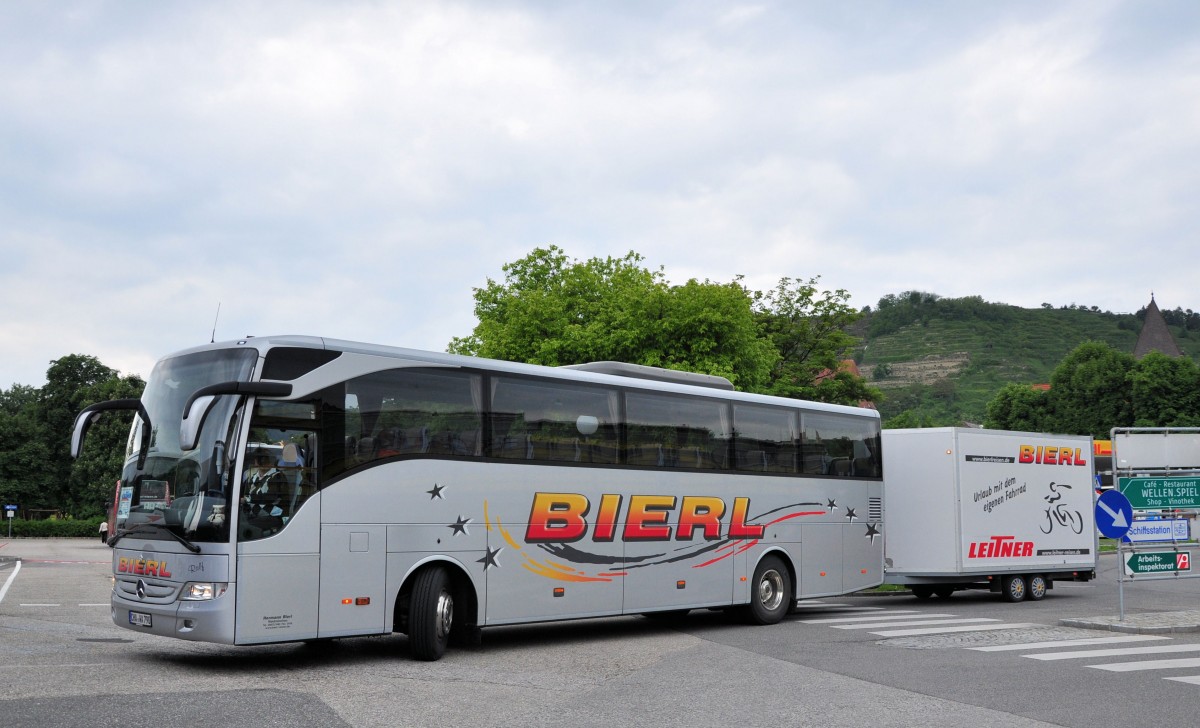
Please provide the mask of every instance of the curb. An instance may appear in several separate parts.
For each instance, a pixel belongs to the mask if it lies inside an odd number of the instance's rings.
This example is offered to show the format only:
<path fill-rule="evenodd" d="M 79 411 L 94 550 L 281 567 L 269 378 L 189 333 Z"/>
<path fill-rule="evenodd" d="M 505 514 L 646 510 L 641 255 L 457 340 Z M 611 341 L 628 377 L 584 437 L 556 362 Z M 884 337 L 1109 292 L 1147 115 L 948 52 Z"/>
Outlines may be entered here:
<path fill-rule="evenodd" d="M 1162 623 L 1169 620 L 1171 615 L 1134 615 L 1161 618 L 1160 624 L 1139 624 L 1128 620 L 1122 621 L 1117 617 L 1077 618 L 1066 618 L 1059 621 L 1061 626 L 1135 634 L 1158 634 L 1191 633 L 1200 632 L 1200 622 L 1192 621 L 1181 622 L 1176 624 Z"/>

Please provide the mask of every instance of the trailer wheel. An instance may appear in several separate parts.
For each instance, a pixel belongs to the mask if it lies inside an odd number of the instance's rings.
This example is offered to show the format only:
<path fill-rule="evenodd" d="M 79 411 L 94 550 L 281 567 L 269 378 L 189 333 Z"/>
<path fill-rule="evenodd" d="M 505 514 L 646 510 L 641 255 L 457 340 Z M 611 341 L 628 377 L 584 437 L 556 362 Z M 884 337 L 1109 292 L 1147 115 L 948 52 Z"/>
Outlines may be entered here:
<path fill-rule="evenodd" d="M 413 587 L 410 605 L 408 630 L 412 654 L 417 660 L 434 661 L 443 657 L 453 626 L 454 600 L 451 580 L 444 567 L 431 567 L 418 574 Z"/>
<path fill-rule="evenodd" d="M 1038 601 L 1042 599 L 1046 596 L 1048 585 L 1046 577 L 1039 574 L 1036 574 L 1027 576 L 1028 588 L 1028 599 L 1032 601 Z"/>
<path fill-rule="evenodd" d="M 1027 595 L 1027 588 L 1025 576 L 1020 575 L 1011 575 L 1003 578 L 1002 583 L 1002 591 L 1006 601 L 1016 603 L 1024 600 Z"/>
<path fill-rule="evenodd" d="M 765 625 L 776 624 L 782 620 L 794 600 L 794 594 L 791 583 L 790 573 L 779 558 L 774 556 L 767 556 L 757 565 L 751 585 L 751 599 L 745 614 L 752 624 Z"/>
<path fill-rule="evenodd" d="M 954 585 L 940 585 L 935 587 L 934 588 L 934 592 L 940 599 L 949 599 L 955 590 Z"/>
<path fill-rule="evenodd" d="M 919 599 L 925 600 L 930 598 L 933 594 L 933 587 L 929 585 L 912 585 L 910 588 L 912 594 Z"/>

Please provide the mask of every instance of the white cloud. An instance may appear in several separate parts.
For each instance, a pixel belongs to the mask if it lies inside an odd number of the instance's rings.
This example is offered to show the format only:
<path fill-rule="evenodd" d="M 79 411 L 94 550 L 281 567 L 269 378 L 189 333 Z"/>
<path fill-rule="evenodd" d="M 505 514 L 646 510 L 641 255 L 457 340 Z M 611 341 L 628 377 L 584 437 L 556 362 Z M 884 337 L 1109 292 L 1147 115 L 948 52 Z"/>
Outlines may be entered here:
<path fill-rule="evenodd" d="M 501 3 L 214 4 L 141 8 L 96 4 L 6 7 L 0 16 L 0 211 L 0 382 L 41 383 L 49 360 L 70 353 L 94 354 L 110 366 L 145 375 L 156 356 L 207 340 L 220 301 L 219 338 L 293 331 L 438 349 L 473 326 L 471 290 L 536 246 L 557 243 L 578 258 L 638 251 L 675 281 L 745 275 L 748 285 L 767 289 L 783 274 L 847 289 L 858 306 L 910 289 L 1036 306 L 1043 301 L 1134 311 L 1155 291 L 1161 306 L 1193 308 L 1192 288 L 1200 106 L 1200 39 L 1186 31 L 1189 3 L 1089 2 L 956 7 L 695 3 L 642 6 L 550 6 L 516 1 Z"/>

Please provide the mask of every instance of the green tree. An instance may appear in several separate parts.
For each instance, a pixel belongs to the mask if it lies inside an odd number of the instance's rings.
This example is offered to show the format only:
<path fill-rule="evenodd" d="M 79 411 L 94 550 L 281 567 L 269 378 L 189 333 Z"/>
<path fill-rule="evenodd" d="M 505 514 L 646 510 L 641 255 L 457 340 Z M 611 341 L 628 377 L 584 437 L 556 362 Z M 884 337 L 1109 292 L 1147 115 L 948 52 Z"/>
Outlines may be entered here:
<path fill-rule="evenodd" d="M 1200 367 L 1191 359 L 1169 357 L 1154 350 L 1136 363 L 1128 376 L 1133 419 L 1132 425 L 1139 427 L 1194 427 L 1200 425 Z"/>
<path fill-rule="evenodd" d="M 557 246 L 550 246 L 504 266 L 505 280 L 501 283 L 488 278 L 486 286 L 474 290 L 477 325 L 471 335 L 451 340 L 449 352 L 553 366 L 611 360 L 726 376 L 743 390 L 763 387 L 777 355 L 768 340 L 759 335 L 751 305 L 753 296 L 736 280 L 727 284 L 692 280 L 680 286 L 670 286 L 661 270 L 652 271 L 642 267 L 642 257 L 633 251 L 621 258 L 593 258 L 587 261 L 572 261 Z"/>
<path fill-rule="evenodd" d="M 915 410 L 909 409 L 883 422 L 882 427 L 888 429 L 926 428 L 934 426 L 931 416 L 921 414 Z"/>
<path fill-rule="evenodd" d="M 1080 434 L 1106 439 L 1111 428 L 1131 425 L 1133 421 L 1131 398 L 1127 378 L 1135 363 L 1132 355 L 1115 349 L 1109 344 L 1098 342 L 1085 342 L 1067 355 L 1052 375 L 1049 396 L 1050 416 L 1047 423 L 1053 431 L 1068 434 Z"/>
<path fill-rule="evenodd" d="M 1047 391 L 1022 384 L 1006 384 L 987 405 L 986 410 L 985 428 L 1033 432 L 1042 432 L 1052 428 L 1047 427 L 1049 395 Z"/>
<path fill-rule="evenodd" d="M 849 295 L 845 290 L 818 292 L 818 277 L 803 281 L 784 277 L 770 292 L 755 295 L 755 312 L 761 326 L 779 355 L 773 368 L 765 391 L 777 395 L 822 401 L 855 404 L 863 400 L 878 401 L 882 396 L 880 391 L 869 386 L 863 378 L 844 369 L 841 363 L 859 341 L 846 330 L 864 315 L 848 305 Z"/>
<path fill-rule="evenodd" d="M 101 514 L 111 499 L 115 482 L 119 475 L 131 416 L 110 415 L 91 428 L 81 458 L 73 460 L 69 453 L 72 426 L 77 413 L 89 404 L 118 397 L 139 397 L 145 383 L 138 377 L 119 378 L 116 371 L 88 355 L 68 355 L 52 362 L 47 371 L 47 383 L 39 389 L 16 386 L 0 398 L 0 494 L 27 509 L 56 509 L 81 517 Z"/>
<path fill-rule="evenodd" d="M 52 508 L 54 475 L 48 470 L 49 455 L 45 427 L 36 415 L 40 393 L 36 388 L 15 384 L 12 389 L 0 392 L 0 499 L 6 504 L 18 504 L 24 509 Z"/>
<path fill-rule="evenodd" d="M 848 294 L 843 290 L 818 294 L 815 278 L 807 282 L 785 278 L 766 294 L 747 290 L 739 276 L 729 283 L 691 280 L 682 285 L 669 285 L 662 270 L 646 270 L 642 257 L 633 251 L 622 257 L 574 261 L 554 245 L 503 266 L 505 279 L 474 290 L 477 325 L 469 337 L 454 338 L 447 349 L 455 353 L 553 366 L 610 360 L 725 376 L 742 390 L 852 404 L 882 396 L 856 375 L 839 367 L 857 341 L 845 332 L 861 315 L 847 305 Z"/>

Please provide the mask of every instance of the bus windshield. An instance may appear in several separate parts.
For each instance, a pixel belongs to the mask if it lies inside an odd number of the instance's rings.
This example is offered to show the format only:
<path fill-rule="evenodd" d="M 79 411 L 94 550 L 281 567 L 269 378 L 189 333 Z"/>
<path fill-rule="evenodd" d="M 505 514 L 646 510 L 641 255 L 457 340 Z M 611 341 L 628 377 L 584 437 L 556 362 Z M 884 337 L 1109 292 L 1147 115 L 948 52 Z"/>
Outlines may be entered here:
<path fill-rule="evenodd" d="M 136 416 L 128 442 L 121 488 L 117 499 L 116 532 L 146 525 L 162 527 L 138 529 L 138 538 L 170 540 L 171 534 L 198 542 L 228 542 L 232 478 L 231 461 L 242 397 L 222 396 L 209 414 L 197 448 L 185 453 L 180 450 L 179 433 L 185 405 L 191 393 L 204 386 L 225 381 L 248 381 L 256 362 L 257 350 L 246 348 L 198 352 L 159 361 L 150 376 L 141 400 L 152 422 L 148 450 L 142 469 L 137 468 L 143 428 L 148 425 Z"/>

